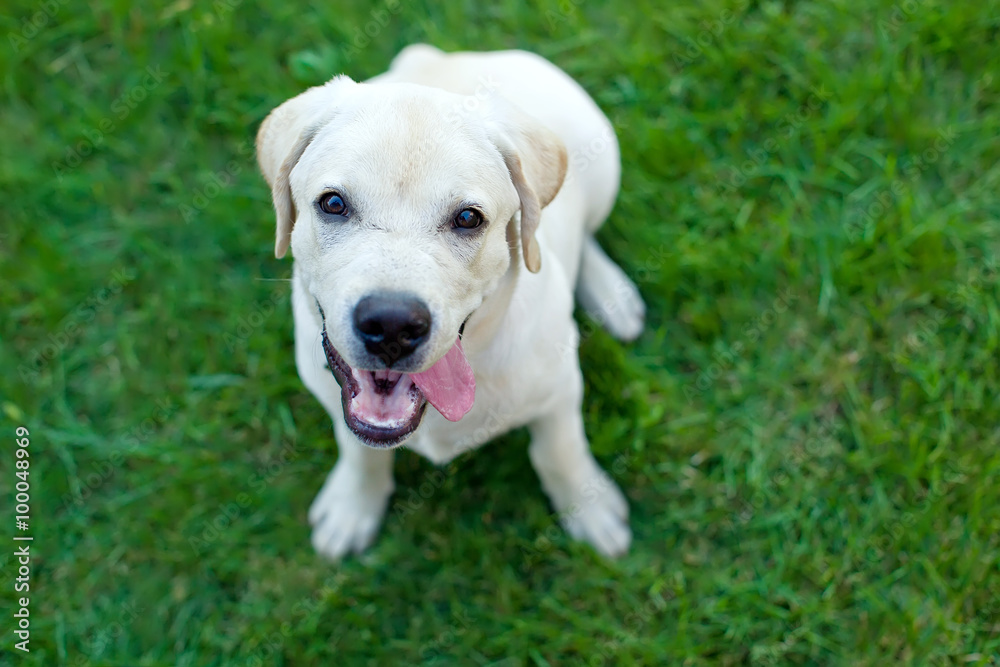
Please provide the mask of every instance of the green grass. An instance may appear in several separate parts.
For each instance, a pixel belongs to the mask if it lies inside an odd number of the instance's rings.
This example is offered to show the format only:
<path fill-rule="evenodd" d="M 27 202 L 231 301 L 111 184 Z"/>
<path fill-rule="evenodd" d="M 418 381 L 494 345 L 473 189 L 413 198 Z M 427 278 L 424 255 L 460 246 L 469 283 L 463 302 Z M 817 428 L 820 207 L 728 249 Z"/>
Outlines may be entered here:
<path fill-rule="evenodd" d="M 905 1 L 623 2 L 375 3 L 384 10 L 328 3 L 177 2 L 149 9 L 121 1 L 31 3 L 15 0 L 3 19 L 0 179 L 4 200 L 0 237 L 0 403 L 3 419 L 2 507 L 13 496 L 13 428 L 31 428 L 33 566 L 31 655 L 13 651 L 12 546 L 0 558 L 4 665 L 300 665 L 408 664 L 601 665 L 986 665 L 1000 661 L 1000 309 L 997 301 L 1000 254 L 1000 2 Z M 291 262 L 273 259 L 273 209 L 250 150 L 256 128 L 271 107 L 343 70 L 359 80 L 382 71 L 399 48 L 417 40 L 452 49 L 526 48 L 543 54 L 578 79 L 612 120 L 622 143 L 623 193 L 599 239 L 638 283 L 649 306 L 648 330 L 636 344 L 623 347 L 582 318 L 587 427 L 596 454 L 630 496 L 635 541 L 628 557 L 606 563 L 559 531 L 526 456 L 527 435 L 518 431 L 440 470 L 406 451 L 397 458 L 397 493 L 378 542 L 362 557 L 331 565 L 313 555 L 305 513 L 337 454 L 328 418 L 296 377 L 286 282 Z M 5 542 L 14 532 L 12 516 L 1 521 Z M 33 14 L 44 26 L 24 32 Z"/>

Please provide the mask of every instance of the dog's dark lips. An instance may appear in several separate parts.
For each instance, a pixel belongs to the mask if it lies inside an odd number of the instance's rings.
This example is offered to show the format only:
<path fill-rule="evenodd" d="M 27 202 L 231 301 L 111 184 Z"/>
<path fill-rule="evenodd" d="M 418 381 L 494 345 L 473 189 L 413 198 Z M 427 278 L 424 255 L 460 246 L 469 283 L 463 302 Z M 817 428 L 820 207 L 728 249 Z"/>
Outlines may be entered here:
<path fill-rule="evenodd" d="M 390 448 L 400 443 L 418 427 L 426 408 L 427 401 L 415 384 L 402 374 L 356 370 L 351 368 L 332 345 L 327 334 L 324 316 L 320 307 L 320 313 L 323 320 L 322 345 L 329 367 L 342 389 L 342 404 L 346 423 L 353 433 L 367 445 L 378 448 Z M 352 407 L 359 395 L 363 390 L 355 374 L 370 373 L 371 386 L 375 394 L 382 396 L 389 396 L 404 377 L 408 383 L 407 397 L 418 406 L 409 417 L 400 423 L 388 426 L 371 423 L 360 418 Z"/>

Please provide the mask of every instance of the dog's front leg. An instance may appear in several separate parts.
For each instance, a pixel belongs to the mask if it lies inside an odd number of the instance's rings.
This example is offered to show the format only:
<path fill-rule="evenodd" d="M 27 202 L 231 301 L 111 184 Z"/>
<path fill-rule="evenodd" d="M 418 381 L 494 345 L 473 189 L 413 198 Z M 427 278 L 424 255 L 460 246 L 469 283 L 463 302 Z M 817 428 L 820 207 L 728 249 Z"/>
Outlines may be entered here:
<path fill-rule="evenodd" d="M 339 458 L 309 510 L 308 517 L 313 528 L 312 544 L 319 554 L 336 560 L 349 552 L 360 552 L 370 545 L 376 536 L 393 488 L 393 451 L 372 449 L 361 443 L 346 425 L 343 414 L 341 389 L 330 370 L 322 350 L 319 314 L 314 309 L 314 302 L 299 280 L 294 280 L 293 299 L 296 328 L 296 364 L 303 383 L 320 402 L 332 420 L 339 450 Z"/>
<path fill-rule="evenodd" d="M 392 450 L 378 450 L 365 446 L 351 433 L 342 420 L 335 422 L 335 431 L 339 449 L 339 458 L 309 510 L 309 521 L 313 528 L 312 543 L 318 554 L 337 560 L 349 552 L 359 553 L 370 545 L 377 534 L 394 488 Z"/>
<path fill-rule="evenodd" d="M 582 378 L 576 368 L 571 391 L 562 394 L 553 410 L 529 425 L 531 436 L 529 455 L 546 493 L 550 498 L 563 526 L 576 539 L 588 542 L 603 555 L 611 557 L 620 556 L 628 550 L 632 537 L 628 522 L 628 507 L 626 499 L 616 484 L 598 464 L 591 453 L 584 430 L 581 411 L 582 397 Z"/>

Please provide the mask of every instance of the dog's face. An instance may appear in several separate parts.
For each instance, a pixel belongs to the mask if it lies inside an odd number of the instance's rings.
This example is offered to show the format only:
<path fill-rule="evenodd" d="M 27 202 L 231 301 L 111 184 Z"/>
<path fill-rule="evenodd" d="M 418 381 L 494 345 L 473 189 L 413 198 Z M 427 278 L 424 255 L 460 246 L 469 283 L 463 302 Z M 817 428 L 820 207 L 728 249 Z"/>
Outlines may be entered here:
<path fill-rule="evenodd" d="M 459 342 L 463 325 L 518 258 L 518 235 L 528 269 L 537 270 L 539 258 L 534 232 L 540 210 L 556 193 L 565 171 L 565 151 L 551 133 L 510 108 L 504 118 L 496 112 L 462 114 L 463 98 L 444 91 L 407 84 L 357 84 L 343 77 L 295 98 L 273 112 L 261 129 L 257 147 L 263 171 L 272 185 L 278 217 L 277 255 L 290 244 L 309 293 L 318 305 L 324 325 L 322 349 L 341 387 L 346 423 L 363 442 L 381 447 L 401 444 L 418 426 L 428 401 L 448 419 L 457 420 L 472 407 L 474 379 Z M 520 235 L 512 222 L 521 210 Z"/>
<path fill-rule="evenodd" d="M 520 204 L 502 158 L 481 127 L 465 122 L 442 121 L 446 111 L 432 92 L 403 95 L 391 89 L 395 95 L 368 95 L 370 99 L 344 105 L 336 116 L 318 132 L 289 175 L 289 181 L 297 214 L 290 245 L 312 292 L 324 312 L 330 343 L 353 368 L 375 371 L 388 368 L 408 373 L 426 370 L 455 344 L 462 323 L 494 288 L 510 262 L 505 229 Z M 394 318 L 401 320 L 394 327 L 383 321 L 383 340 L 364 330 L 365 320 Z M 428 330 L 422 334 L 419 319 L 426 322 Z M 358 308 L 374 300 L 375 306 Z"/>

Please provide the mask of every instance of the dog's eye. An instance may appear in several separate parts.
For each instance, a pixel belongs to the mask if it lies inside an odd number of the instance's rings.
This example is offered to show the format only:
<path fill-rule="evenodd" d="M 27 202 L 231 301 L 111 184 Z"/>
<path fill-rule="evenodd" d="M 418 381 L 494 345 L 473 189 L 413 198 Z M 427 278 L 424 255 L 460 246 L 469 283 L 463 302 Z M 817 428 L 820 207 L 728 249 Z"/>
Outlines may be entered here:
<path fill-rule="evenodd" d="M 454 221 L 455 228 L 469 229 L 473 229 L 478 227 L 483 224 L 483 218 L 481 213 L 475 209 L 467 208 L 459 212 Z"/>
<path fill-rule="evenodd" d="M 329 192 L 321 196 L 318 202 L 320 209 L 325 213 L 333 215 L 343 216 L 347 214 L 347 206 L 342 196 L 335 192 Z"/>

